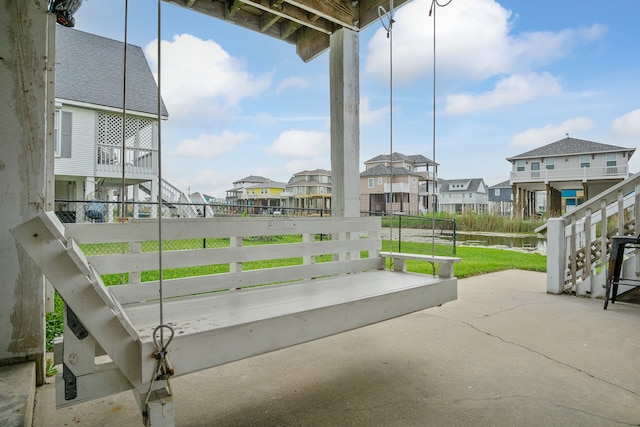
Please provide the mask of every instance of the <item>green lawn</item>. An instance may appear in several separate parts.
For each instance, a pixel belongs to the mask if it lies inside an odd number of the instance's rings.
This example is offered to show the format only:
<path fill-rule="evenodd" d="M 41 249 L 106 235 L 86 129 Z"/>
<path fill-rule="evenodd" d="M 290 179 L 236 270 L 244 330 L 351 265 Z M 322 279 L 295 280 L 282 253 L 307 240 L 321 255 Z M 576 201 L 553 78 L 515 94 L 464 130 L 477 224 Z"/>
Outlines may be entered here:
<path fill-rule="evenodd" d="M 435 245 L 435 255 L 452 256 L 461 258 L 461 262 L 454 266 L 455 277 L 462 278 L 511 269 L 546 272 L 546 256 L 539 254 L 493 248 L 458 246 L 455 255 L 451 255 L 451 246 Z M 423 243 L 403 242 L 401 248 L 403 253 L 432 254 L 432 245 Z M 407 271 L 432 274 L 431 266 L 423 262 L 413 261 L 407 261 Z M 383 242 L 383 248 L 388 248 L 388 242 Z"/>

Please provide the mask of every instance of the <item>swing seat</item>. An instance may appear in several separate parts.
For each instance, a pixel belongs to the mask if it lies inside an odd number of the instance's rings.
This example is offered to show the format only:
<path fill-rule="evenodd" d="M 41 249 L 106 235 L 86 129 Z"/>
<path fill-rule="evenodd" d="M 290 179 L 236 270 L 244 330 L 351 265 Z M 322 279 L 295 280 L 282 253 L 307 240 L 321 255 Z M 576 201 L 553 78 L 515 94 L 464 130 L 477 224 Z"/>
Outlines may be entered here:
<path fill-rule="evenodd" d="M 163 221 L 163 264 L 165 276 L 174 275 L 181 277 L 163 279 L 163 322 L 174 330 L 174 336 L 168 348 L 170 360 L 177 376 L 343 332 L 442 304 L 457 298 L 457 280 L 453 275 L 453 266 L 460 258 L 421 255 L 410 258 L 432 263 L 434 275 L 385 270 L 385 257 L 395 258 L 403 271 L 405 254 L 381 254 L 381 218 L 228 218 L 168 219 Z M 109 390 L 133 388 L 141 392 L 148 388 L 155 370 L 153 330 L 159 325 L 159 282 L 141 280 L 158 268 L 157 236 L 158 224 L 152 220 L 141 220 L 128 223 L 63 224 L 49 211 L 11 231 L 57 290 L 90 338 L 89 358 L 95 358 L 100 347 L 110 357 L 115 385 Z M 66 324 L 63 363 L 68 378 L 74 377 L 77 384 L 84 382 L 85 395 L 69 400 L 65 389 L 58 393 L 59 406 L 95 398 L 105 391 L 92 390 L 91 375 L 101 370 L 89 367 L 78 370 L 78 333 L 67 333 Z M 105 287 L 101 277 L 113 273 L 128 278 L 127 283 Z M 219 272 L 200 274 L 204 267 L 219 268 Z M 67 351 L 67 339 L 74 339 L 73 352 Z M 88 252 L 97 249 L 103 253 L 94 255 Z M 269 262 L 281 266 L 264 268 Z"/>

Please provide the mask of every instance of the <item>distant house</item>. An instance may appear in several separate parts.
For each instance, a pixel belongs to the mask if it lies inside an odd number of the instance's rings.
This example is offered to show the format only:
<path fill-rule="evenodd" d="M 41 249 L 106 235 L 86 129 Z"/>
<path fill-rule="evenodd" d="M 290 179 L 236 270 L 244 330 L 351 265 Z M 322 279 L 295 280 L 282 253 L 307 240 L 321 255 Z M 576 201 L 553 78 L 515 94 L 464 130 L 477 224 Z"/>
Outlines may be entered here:
<path fill-rule="evenodd" d="M 537 213 L 536 192 L 542 191 L 546 192 L 548 214 L 552 216 L 561 214 L 563 210 L 563 191 L 570 190 L 581 193 L 582 198 L 574 198 L 576 202 L 585 201 L 628 177 L 629 173 L 628 163 L 636 148 L 627 148 L 567 137 L 566 138 L 507 159 L 512 165 L 510 182 L 514 194 L 515 214 L 519 217 L 525 217 Z"/>
<path fill-rule="evenodd" d="M 365 161 L 365 170 L 360 175 L 360 210 L 365 212 L 390 214 L 400 212 L 410 214 L 424 213 L 431 210 L 437 203 L 437 192 L 435 181 L 436 163 L 422 155 L 405 155 L 401 153 L 394 153 L 390 155 L 380 155 Z"/>
<path fill-rule="evenodd" d="M 303 209 L 312 209 L 331 210 L 331 171 L 323 169 L 316 169 L 314 170 L 305 170 L 294 174 L 290 180 L 285 186 L 282 196 L 287 207 Z"/>
<path fill-rule="evenodd" d="M 82 215 L 83 208 L 65 200 L 111 200 L 121 189 L 124 166 L 125 187 L 135 188 L 133 197 L 138 201 L 137 184 L 146 183 L 145 190 L 154 195 L 159 194 L 155 180 L 157 172 L 158 130 L 157 103 L 157 86 L 141 47 L 129 45 L 127 49 L 126 108 L 126 120 L 123 133 L 123 61 L 124 43 L 61 26 L 56 26 L 56 57 L 54 151 L 56 213 L 66 221 L 75 221 L 75 214 Z M 163 103 L 161 114 L 165 120 L 168 115 Z"/>
<path fill-rule="evenodd" d="M 472 212 L 477 213 L 488 213 L 489 207 L 487 188 L 482 178 L 473 178 L 471 179 L 439 180 L 440 185 L 439 192 L 439 212 L 444 212 L 454 214 L 463 214 Z"/>
<path fill-rule="evenodd" d="M 256 208 L 254 213 L 272 213 L 282 207 L 282 194 L 286 185 L 285 183 L 268 180 L 263 182 L 245 186 L 245 199 L 248 205 L 257 207 Z"/>
<path fill-rule="evenodd" d="M 505 216 L 511 216 L 513 212 L 513 198 L 511 185 L 509 180 L 507 180 L 487 188 L 488 190 L 489 213 L 494 215 Z"/>
<path fill-rule="evenodd" d="M 257 184 L 261 184 L 269 181 L 269 179 L 261 176 L 255 176 L 251 175 L 241 179 L 233 182 L 233 188 L 226 190 L 226 196 L 225 200 L 228 205 L 246 205 L 248 200 L 247 193 L 247 188 L 253 186 Z"/>

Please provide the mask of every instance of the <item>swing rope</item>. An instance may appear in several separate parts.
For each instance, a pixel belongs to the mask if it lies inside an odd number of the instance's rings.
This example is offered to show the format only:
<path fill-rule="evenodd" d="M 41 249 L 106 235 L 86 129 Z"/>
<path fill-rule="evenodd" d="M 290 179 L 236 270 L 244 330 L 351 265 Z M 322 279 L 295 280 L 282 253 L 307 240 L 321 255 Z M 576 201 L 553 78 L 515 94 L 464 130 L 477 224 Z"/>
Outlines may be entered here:
<path fill-rule="evenodd" d="M 394 8 L 393 0 L 390 0 L 390 9 L 388 13 L 382 5 L 378 6 L 378 13 L 380 22 L 387 32 L 387 37 L 389 40 L 389 103 L 390 107 L 389 122 L 389 146 L 390 150 L 389 155 L 389 182 L 390 186 L 389 190 L 389 204 L 393 210 L 393 195 L 394 197 L 393 188 L 393 35 L 392 33 L 394 20 L 393 16 Z M 389 252 L 393 254 L 393 211 L 390 216 L 389 247 Z"/>
<path fill-rule="evenodd" d="M 171 326 L 164 324 L 163 297 L 163 251 L 162 228 L 162 130 L 161 121 L 162 123 L 162 109 L 161 86 L 162 77 L 161 70 L 161 42 L 162 38 L 161 17 L 161 0 L 157 0 L 157 120 L 158 124 L 157 173 L 157 213 L 158 235 L 158 266 L 159 278 L 158 282 L 159 290 L 159 325 L 153 330 L 153 339 L 156 349 L 152 356 L 156 361 L 156 366 L 145 400 L 143 416 L 148 417 L 147 406 L 152 392 L 155 381 L 166 381 L 168 393 L 170 397 L 172 393 L 170 378 L 174 373 L 174 369 L 168 358 L 168 347 L 173 339 L 175 332 Z M 165 343 L 165 329 L 170 333 Z"/>
<path fill-rule="evenodd" d="M 437 182 L 436 147 L 436 7 L 446 7 L 453 1 L 451 0 L 441 4 L 438 0 L 432 0 L 428 15 L 430 18 L 433 14 L 433 88 L 432 125 L 432 142 L 433 180 L 434 196 L 432 199 L 432 255 L 435 255 L 435 236 L 436 206 L 437 194 L 436 196 Z"/>

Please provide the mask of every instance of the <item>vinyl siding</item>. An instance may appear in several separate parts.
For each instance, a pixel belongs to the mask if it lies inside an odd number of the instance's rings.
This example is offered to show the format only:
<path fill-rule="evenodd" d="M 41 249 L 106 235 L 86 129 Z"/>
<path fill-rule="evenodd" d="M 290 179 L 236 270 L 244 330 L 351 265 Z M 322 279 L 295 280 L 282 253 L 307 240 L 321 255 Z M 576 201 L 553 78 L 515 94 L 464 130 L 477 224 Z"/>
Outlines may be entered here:
<path fill-rule="evenodd" d="M 61 110 L 72 113 L 72 130 L 71 155 L 69 158 L 61 157 L 55 157 L 55 175 L 78 176 L 94 176 L 95 170 L 95 139 L 96 131 L 95 127 L 96 119 L 96 111 L 68 106 L 63 106 Z"/>

